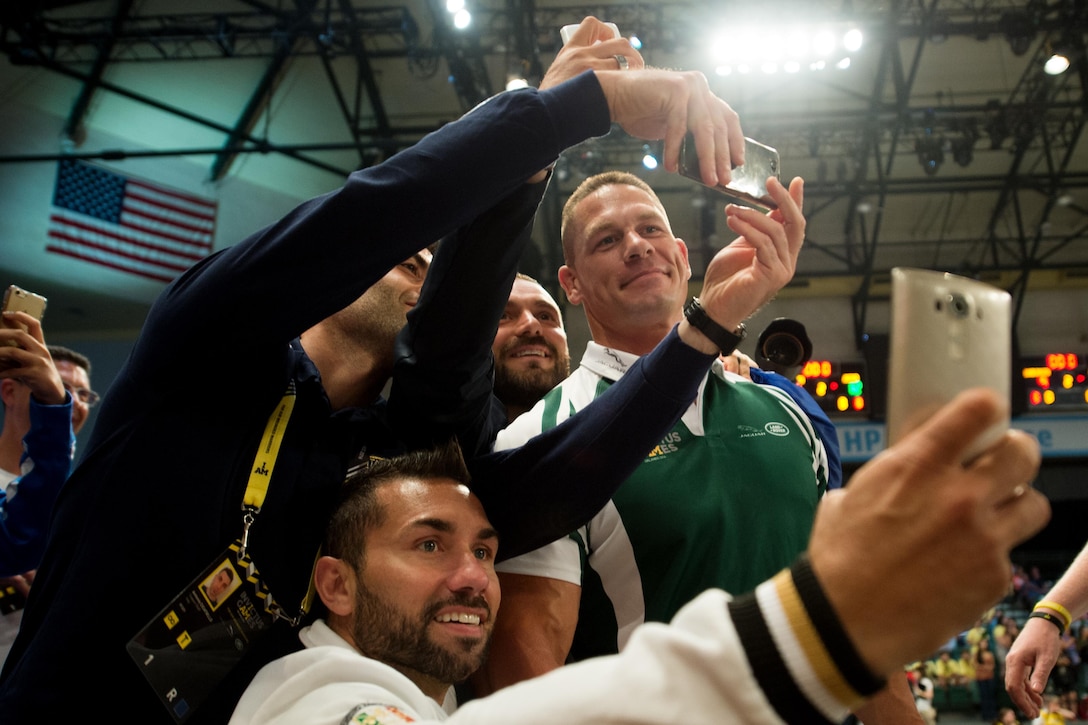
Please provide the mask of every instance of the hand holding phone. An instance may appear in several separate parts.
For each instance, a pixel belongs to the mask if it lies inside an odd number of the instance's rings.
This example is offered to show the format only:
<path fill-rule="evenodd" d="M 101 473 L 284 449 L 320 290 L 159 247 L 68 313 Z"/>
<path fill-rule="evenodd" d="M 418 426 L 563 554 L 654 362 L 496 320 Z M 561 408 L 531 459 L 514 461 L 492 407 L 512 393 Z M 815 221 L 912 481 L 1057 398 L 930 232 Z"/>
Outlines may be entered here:
<path fill-rule="evenodd" d="M 977 280 L 931 270 L 894 268 L 892 274 L 891 317 L 887 424 L 888 444 L 892 445 L 962 391 L 972 387 L 990 387 L 1008 399 L 1011 391 L 1011 296 L 1005 291 Z M 981 434 L 966 452 L 963 461 L 968 462 L 996 441 L 1009 428 L 1008 417 Z"/>
<path fill-rule="evenodd" d="M 13 284 L 5 291 L 2 307 L 2 312 L 25 312 L 40 321 L 43 317 L 47 302 L 46 297 L 27 291 Z M 15 325 L 27 332 L 27 327 L 16 322 L 10 322 L 4 317 L 3 324 L 8 327 Z M 15 345 L 14 341 L 8 341 L 8 345 Z"/>
<path fill-rule="evenodd" d="M 720 192 L 741 204 L 769 210 L 777 209 L 777 205 L 766 189 L 766 179 L 772 176 L 780 179 L 780 157 L 776 149 L 745 137 L 745 163 L 741 166 L 733 167 L 730 183 L 708 187 Z M 703 184 L 693 135 L 688 133 L 681 146 L 679 169 L 681 175 Z"/>

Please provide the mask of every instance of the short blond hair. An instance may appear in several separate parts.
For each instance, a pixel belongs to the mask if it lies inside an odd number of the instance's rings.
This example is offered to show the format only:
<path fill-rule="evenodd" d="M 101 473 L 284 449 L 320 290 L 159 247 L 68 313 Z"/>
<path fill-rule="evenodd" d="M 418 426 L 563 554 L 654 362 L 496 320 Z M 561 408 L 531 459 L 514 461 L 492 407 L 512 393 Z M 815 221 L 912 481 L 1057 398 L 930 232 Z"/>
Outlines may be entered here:
<path fill-rule="evenodd" d="M 643 180 L 637 176 L 628 172 L 618 171 L 608 171 L 587 178 L 578 186 L 568 199 L 563 208 L 561 218 L 561 238 L 564 257 L 564 262 L 569 265 L 573 257 L 574 240 L 570 237 L 575 207 L 589 196 L 601 188 L 612 185 L 625 185 L 634 187 L 645 192 L 660 206 L 664 208 L 659 198 L 650 186 Z"/>

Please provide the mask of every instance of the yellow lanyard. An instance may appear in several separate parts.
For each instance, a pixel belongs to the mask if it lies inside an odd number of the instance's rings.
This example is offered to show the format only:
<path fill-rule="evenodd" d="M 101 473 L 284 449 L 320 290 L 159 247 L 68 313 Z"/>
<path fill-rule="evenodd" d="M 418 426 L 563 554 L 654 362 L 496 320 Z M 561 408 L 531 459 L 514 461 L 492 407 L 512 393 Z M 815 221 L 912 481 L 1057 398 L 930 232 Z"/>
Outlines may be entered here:
<path fill-rule="evenodd" d="M 260 510 L 264 502 L 271 477 L 288 422 L 292 414 L 296 396 L 295 383 L 291 381 L 286 392 L 268 420 L 251 469 L 243 502 L 243 508 L 251 511 L 256 515 Z"/>
<path fill-rule="evenodd" d="M 247 557 L 249 531 L 264 503 L 271 478 L 289 420 L 292 414 L 296 398 L 296 386 L 292 379 L 278 405 L 269 417 L 252 465 L 243 500 L 243 533 L 238 553 L 239 559 Z M 300 606 L 300 615 L 293 617 L 285 614 L 281 606 L 270 597 L 266 605 L 275 616 L 286 620 L 295 626 L 311 608 L 315 593 L 312 569 L 307 592 Z M 319 556 L 320 550 L 315 556 L 314 567 Z"/>

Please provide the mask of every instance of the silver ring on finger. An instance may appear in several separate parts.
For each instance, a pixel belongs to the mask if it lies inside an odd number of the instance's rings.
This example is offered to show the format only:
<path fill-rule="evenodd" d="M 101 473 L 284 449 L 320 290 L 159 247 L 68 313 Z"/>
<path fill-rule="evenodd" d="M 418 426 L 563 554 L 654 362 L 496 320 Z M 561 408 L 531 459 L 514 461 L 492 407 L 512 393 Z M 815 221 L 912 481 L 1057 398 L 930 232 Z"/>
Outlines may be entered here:
<path fill-rule="evenodd" d="M 618 65 L 620 71 L 625 71 L 629 69 L 629 64 L 628 60 L 625 55 L 620 54 L 616 54 L 614 57 Z"/>

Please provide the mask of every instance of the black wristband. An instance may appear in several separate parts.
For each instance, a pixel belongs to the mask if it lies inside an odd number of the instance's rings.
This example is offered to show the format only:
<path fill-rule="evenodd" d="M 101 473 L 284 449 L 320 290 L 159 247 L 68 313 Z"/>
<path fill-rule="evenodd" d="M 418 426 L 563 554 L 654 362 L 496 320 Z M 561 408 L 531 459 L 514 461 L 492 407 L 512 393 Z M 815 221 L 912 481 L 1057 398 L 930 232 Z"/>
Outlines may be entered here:
<path fill-rule="evenodd" d="M 870 697 L 885 686 L 887 679 L 874 673 L 864 661 L 846 631 L 811 567 L 807 553 L 803 552 L 795 561 L 790 569 L 795 587 L 807 613 L 817 629 L 825 648 L 844 678 L 856 692 L 865 697 Z"/>
<path fill-rule="evenodd" d="M 1035 611 L 1028 615 L 1028 618 L 1037 618 L 1045 620 L 1056 626 L 1060 634 L 1064 634 L 1065 626 L 1061 618 L 1046 612 L 1039 611 Z"/>
<path fill-rule="evenodd" d="M 722 354 L 730 354 L 747 335 L 747 330 L 743 323 L 739 324 L 735 331 L 730 332 L 712 320 L 702 307 L 697 297 L 693 297 L 684 310 L 685 317 L 691 326 L 698 330 L 719 347 Z"/>

